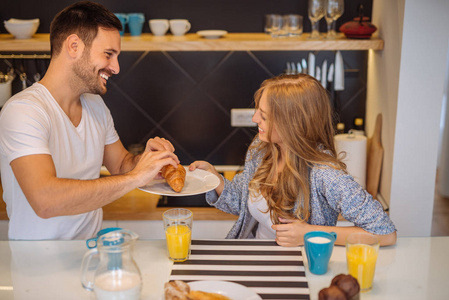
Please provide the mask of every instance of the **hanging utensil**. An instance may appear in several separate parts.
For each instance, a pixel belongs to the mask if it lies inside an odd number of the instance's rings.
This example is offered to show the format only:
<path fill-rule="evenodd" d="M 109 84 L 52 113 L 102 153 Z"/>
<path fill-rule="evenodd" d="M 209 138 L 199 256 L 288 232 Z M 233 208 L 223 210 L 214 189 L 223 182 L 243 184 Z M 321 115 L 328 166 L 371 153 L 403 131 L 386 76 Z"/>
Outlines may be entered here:
<path fill-rule="evenodd" d="M 289 62 L 286 63 L 286 68 L 285 73 L 286 75 L 290 75 L 291 73 L 291 67 Z"/>
<path fill-rule="evenodd" d="M 335 78 L 334 87 L 335 91 L 340 91 L 344 90 L 344 64 L 341 52 L 337 50 L 335 58 Z"/>
<path fill-rule="evenodd" d="M 334 64 L 332 63 L 329 68 L 327 80 L 329 82 L 333 82 L 334 74 Z"/>
<path fill-rule="evenodd" d="M 321 83 L 322 85 L 326 90 L 327 86 L 327 60 L 324 60 L 323 64 L 322 65 L 321 72 L 322 70 Z"/>
<path fill-rule="evenodd" d="M 19 73 L 19 78 L 22 83 L 22 90 L 26 89 L 27 87 L 27 75 L 25 71 L 24 64 L 23 60 L 20 60 L 19 65 L 19 69 L 18 67 Z"/>
<path fill-rule="evenodd" d="M 297 74 L 297 71 L 294 63 L 293 62 L 289 63 L 291 64 L 291 73 L 292 75 Z"/>
<path fill-rule="evenodd" d="M 302 70 L 304 74 L 307 74 L 308 72 L 307 67 L 307 63 L 305 59 L 303 57 L 301 64 L 302 62 Z"/>
<path fill-rule="evenodd" d="M 19 77 L 22 83 L 22 90 L 26 89 L 27 87 L 27 82 L 26 84 L 27 79 L 27 75 L 24 71 L 24 73 L 21 73 Z"/>
<path fill-rule="evenodd" d="M 298 74 L 303 73 L 303 68 L 302 70 L 301 63 L 299 62 L 297 62 L 297 72 Z"/>
<path fill-rule="evenodd" d="M 308 56 L 308 73 L 310 76 L 315 77 L 315 54 L 314 54 L 310 52 Z"/>
<path fill-rule="evenodd" d="M 33 76 L 34 81 L 37 82 L 41 79 L 41 74 L 39 72 L 38 66 L 37 59 L 34 60 L 36 71 L 36 72 Z"/>

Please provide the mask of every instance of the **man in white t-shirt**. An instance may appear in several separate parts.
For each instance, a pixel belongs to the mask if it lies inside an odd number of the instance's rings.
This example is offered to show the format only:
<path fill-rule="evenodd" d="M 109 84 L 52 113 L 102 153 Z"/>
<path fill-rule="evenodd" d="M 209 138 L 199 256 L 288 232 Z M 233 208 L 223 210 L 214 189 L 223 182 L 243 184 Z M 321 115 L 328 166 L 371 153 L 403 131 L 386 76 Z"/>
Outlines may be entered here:
<path fill-rule="evenodd" d="M 50 27 L 51 59 L 49 67 L 41 81 L 12 97 L 3 107 L 0 116 L 0 135 L 1 177 L 9 221 L 9 239 L 84 239 L 92 237 L 101 227 L 103 206 L 110 203 L 132 190 L 160 177 L 159 171 L 164 165 L 171 164 L 176 166 L 179 161 L 170 142 L 161 138 L 150 139 L 143 154 L 134 156 L 124 148 L 115 130 L 111 114 L 99 95 L 105 94 L 108 77 L 119 72 L 120 34 L 121 24 L 115 15 L 99 4 L 83 1 L 71 5 L 56 15 Z M 103 163 L 113 176 L 98 178 Z"/>

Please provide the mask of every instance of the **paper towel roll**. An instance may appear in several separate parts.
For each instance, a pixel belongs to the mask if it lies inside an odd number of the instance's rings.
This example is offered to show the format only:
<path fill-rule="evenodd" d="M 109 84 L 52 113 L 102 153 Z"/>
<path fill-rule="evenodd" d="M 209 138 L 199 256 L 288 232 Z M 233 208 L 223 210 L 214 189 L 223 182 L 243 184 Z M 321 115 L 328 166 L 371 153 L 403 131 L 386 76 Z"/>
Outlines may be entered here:
<path fill-rule="evenodd" d="M 334 137 L 336 150 L 339 158 L 343 156 L 340 153 L 344 151 L 346 154 L 343 159 L 343 162 L 347 165 L 347 169 L 349 173 L 353 176 L 356 182 L 357 182 L 365 188 L 366 188 L 366 173 L 367 151 L 367 140 L 366 136 L 361 135 L 347 134 L 339 134 Z"/>

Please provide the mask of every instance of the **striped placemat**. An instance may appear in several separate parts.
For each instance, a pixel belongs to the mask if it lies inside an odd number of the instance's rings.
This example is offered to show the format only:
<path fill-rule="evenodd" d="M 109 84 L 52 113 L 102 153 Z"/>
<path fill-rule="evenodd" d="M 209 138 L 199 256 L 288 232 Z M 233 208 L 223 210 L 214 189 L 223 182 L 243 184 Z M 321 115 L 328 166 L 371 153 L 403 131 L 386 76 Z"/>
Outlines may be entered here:
<path fill-rule="evenodd" d="M 191 255 L 187 261 L 174 264 L 169 280 L 181 280 L 186 282 L 202 280 L 220 280 L 238 283 L 252 289 L 264 299 L 310 299 L 309 290 L 304 268 L 302 252 L 300 247 L 280 247 L 274 241 L 260 240 L 240 240 L 223 239 L 219 240 L 192 240 Z"/>

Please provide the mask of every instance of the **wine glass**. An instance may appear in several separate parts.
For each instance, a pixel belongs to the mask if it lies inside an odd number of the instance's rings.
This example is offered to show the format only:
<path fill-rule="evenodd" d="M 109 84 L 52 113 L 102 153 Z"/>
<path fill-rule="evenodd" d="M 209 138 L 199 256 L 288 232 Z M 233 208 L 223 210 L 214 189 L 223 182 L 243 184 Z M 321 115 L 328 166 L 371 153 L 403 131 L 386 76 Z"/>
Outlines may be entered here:
<path fill-rule="evenodd" d="M 308 3 L 308 15 L 312 25 L 312 29 L 311 33 L 310 38 L 313 39 L 319 38 L 319 20 L 324 17 L 325 11 L 325 0 L 309 0 Z"/>
<path fill-rule="evenodd" d="M 327 38 L 330 39 L 335 39 L 336 37 L 336 28 L 335 30 L 336 20 L 343 14 L 344 10 L 344 0 L 325 0 L 325 17 L 327 24 Z"/>

